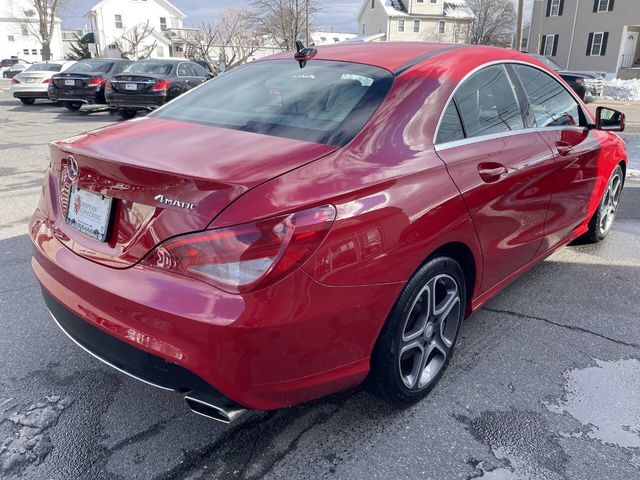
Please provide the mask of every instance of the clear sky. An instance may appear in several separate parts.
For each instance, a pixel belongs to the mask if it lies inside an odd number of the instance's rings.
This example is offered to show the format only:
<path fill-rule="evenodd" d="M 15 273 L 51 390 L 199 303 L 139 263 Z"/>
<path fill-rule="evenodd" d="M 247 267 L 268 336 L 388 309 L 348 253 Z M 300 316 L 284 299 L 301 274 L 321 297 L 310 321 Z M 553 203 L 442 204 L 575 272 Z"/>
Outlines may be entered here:
<path fill-rule="evenodd" d="M 314 25 L 317 30 L 329 30 L 333 27 L 334 31 L 349 32 L 357 32 L 356 16 L 363 0 L 319 0 L 321 10 Z M 216 17 L 219 11 L 229 7 L 250 6 L 250 0 L 169 0 L 187 15 L 185 26 L 196 26 L 204 20 Z M 98 0 L 68 0 L 67 5 L 62 14 L 64 28 L 77 28 L 85 25 L 85 20 L 83 16 Z M 533 0 L 525 0 L 525 23 L 528 21 Z"/>

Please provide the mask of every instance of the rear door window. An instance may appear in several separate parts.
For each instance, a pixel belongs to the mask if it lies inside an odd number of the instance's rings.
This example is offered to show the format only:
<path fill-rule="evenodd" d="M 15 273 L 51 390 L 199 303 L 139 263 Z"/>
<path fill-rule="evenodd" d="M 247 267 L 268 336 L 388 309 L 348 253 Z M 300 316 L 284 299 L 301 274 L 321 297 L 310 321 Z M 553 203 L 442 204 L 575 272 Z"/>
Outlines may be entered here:
<path fill-rule="evenodd" d="M 387 70 L 369 65 L 323 60 L 311 60 L 302 69 L 296 60 L 273 60 L 255 62 L 218 76 L 191 93 L 176 99 L 152 115 L 159 117 L 212 125 L 251 132 L 340 146 L 346 144 L 364 125 L 385 97 L 393 82 L 393 75 Z"/>
<path fill-rule="evenodd" d="M 514 64 L 513 68 L 521 82 L 533 111 L 536 127 L 548 127 L 568 125 L 586 125 L 586 120 L 578 103 L 568 91 L 555 79 L 550 75 L 538 69 L 524 65 Z"/>
<path fill-rule="evenodd" d="M 463 121 L 467 137 L 473 137 L 492 134 L 504 133 L 525 128 L 520 108 L 514 88 L 503 66 L 495 65 L 483 69 L 476 73 L 464 82 L 455 94 L 455 98 Z"/>

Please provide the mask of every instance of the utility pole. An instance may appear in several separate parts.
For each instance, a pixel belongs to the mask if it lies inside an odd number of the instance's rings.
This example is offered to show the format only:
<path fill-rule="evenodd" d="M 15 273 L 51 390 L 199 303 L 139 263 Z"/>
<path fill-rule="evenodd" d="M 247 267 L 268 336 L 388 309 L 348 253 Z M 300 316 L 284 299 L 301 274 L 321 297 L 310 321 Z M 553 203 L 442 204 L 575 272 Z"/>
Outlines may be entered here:
<path fill-rule="evenodd" d="M 516 30 L 517 28 L 516 35 L 516 40 L 515 51 L 521 51 L 522 47 L 522 40 L 523 20 L 524 0 L 518 0 L 517 23 Z"/>
<path fill-rule="evenodd" d="M 309 0 L 305 0 L 305 15 L 306 35 L 306 40 L 305 44 L 307 47 L 310 43 L 309 26 Z"/>

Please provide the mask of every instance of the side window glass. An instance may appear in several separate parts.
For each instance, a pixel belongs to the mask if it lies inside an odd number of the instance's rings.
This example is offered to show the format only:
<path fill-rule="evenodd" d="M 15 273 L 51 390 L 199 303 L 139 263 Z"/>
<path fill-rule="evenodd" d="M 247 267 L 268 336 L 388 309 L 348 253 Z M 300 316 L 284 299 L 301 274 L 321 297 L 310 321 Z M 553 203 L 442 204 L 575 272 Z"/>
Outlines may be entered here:
<path fill-rule="evenodd" d="M 537 127 L 543 127 L 569 125 L 585 125 L 585 120 L 577 102 L 567 90 L 551 76 L 535 68 L 523 65 L 514 65 L 513 67 L 521 82 L 532 107 Z"/>
<path fill-rule="evenodd" d="M 444 113 L 436 138 L 436 144 L 448 142 L 457 140 L 464 139 L 464 133 L 460 119 L 455 105 L 453 101 L 450 102 Z"/>
<path fill-rule="evenodd" d="M 179 76 L 184 77 L 188 76 L 192 76 L 191 73 L 188 68 L 188 64 L 186 63 L 181 63 L 178 65 L 177 74 Z"/>
<path fill-rule="evenodd" d="M 507 132 L 524 128 L 524 123 L 513 85 L 502 66 L 497 65 L 484 68 L 464 82 L 457 92 L 455 97 L 466 132 L 468 137 Z"/>
<path fill-rule="evenodd" d="M 205 78 L 206 78 L 208 73 L 207 72 L 203 67 L 197 64 L 192 64 L 192 68 L 194 69 L 194 76 Z"/>

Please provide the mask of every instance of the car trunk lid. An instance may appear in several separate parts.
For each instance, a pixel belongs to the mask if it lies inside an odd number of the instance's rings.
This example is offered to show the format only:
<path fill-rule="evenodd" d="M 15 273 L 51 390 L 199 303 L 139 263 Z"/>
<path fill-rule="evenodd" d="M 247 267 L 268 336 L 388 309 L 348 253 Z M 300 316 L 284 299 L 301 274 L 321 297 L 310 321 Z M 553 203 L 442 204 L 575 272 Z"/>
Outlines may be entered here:
<path fill-rule="evenodd" d="M 146 118 L 87 133 L 51 145 L 52 161 L 50 187 L 54 235 L 71 250 L 90 260 L 116 268 L 125 268 L 134 264 L 160 242 L 175 235 L 205 229 L 214 217 L 236 198 L 255 186 L 283 173 L 331 153 L 336 147 L 308 142 L 170 120 Z M 98 241 L 72 227 L 66 220 L 71 204 L 69 197 L 72 187 L 98 194 L 112 199 L 110 219 L 105 241 Z M 70 174 L 73 160 L 80 169 L 76 180 Z"/>
<path fill-rule="evenodd" d="M 67 73 L 57 74 L 52 78 L 53 83 L 60 89 L 65 90 L 71 90 L 73 89 L 87 87 L 91 79 L 96 78 L 104 78 L 104 73 L 97 72 L 95 73 L 76 73 L 71 72 Z"/>
<path fill-rule="evenodd" d="M 143 75 L 117 75 L 111 81 L 111 83 L 113 90 L 119 93 L 129 94 L 133 94 L 150 91 L 153 86 L 162 78 L 161 76 Z"/>

